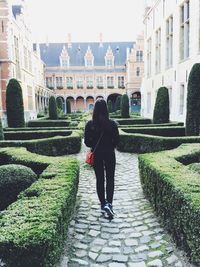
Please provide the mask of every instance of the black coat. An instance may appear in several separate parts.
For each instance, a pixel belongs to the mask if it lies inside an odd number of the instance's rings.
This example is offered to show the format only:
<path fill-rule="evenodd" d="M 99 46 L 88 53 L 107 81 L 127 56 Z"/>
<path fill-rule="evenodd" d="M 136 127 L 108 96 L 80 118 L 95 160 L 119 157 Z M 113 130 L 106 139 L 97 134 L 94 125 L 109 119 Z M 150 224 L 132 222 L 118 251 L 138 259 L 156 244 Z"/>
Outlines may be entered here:
<path fill-rule="evenodd" d="M 119 133 L 117 125 L 113 120 L 109 120 L 109 124 L 103 132 L 103 135 L 96 149 L 96 152 L 106 152 L 113 151 L 114 149 L 117 145 L 119 141 Z M 97 126 L 96 128 L 92 120 L 91 120 L 87 122 L 85 129 L 84 140 L 84 144 L 85 142 L 86 146 L 92 148 L 93 151 L 95 147 L 102 133 L 102 132 Z"/>

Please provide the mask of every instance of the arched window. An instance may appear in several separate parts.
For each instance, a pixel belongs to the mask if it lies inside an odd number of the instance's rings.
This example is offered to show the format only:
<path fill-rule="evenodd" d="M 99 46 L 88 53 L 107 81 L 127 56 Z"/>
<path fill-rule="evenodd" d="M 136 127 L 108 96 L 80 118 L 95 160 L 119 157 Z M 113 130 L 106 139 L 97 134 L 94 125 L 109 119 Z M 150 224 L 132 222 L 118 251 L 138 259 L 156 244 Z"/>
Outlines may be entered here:
<path fill-rule="evenodd" d="M 139 78 L 140 74 L 140 69 L 141 68 L 137 67 L 136 72 L 136 76 L 138 76 Z"/>

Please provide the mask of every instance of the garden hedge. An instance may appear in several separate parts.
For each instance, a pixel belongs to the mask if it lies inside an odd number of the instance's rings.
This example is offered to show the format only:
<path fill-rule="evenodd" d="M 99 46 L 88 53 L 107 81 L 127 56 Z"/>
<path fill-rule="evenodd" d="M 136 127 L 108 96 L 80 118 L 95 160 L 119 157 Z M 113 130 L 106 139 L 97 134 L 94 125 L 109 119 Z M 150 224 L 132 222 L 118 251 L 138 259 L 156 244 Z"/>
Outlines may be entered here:
<path fill-rule="evenodd" d="M 150 135 L 141 134 L 137 133 L 133 134 L 129 133 L 126 133 L 120 129 L 120 140 L 117 149 L 122 152 L 140 153 L 144 153 L 155 152 L 159 151 L 172 149 L 177 147 L 183 143 L 200 143 L 200 137 L 166 137 Z"/>
<path fill-rule="evenodd" d="M 49 101 L 49 118 L 52 120 L 57 120 L 58 118 L 57 107 L 56 100 L 54 96 L 50 96 Z"/>
<path fill-rule="evenodd" d="M 191 258 L 192 262 L 199 266 L 200 266 L 200 216 L 200 173 L 190 169 L 187 165 L 196 162 L 200 162 L 200 144 L 185 144 L 174 150 L 142 155 L 139 156 L 139 167 L 142 186 L 145 194 L 157 212 L 163 220 L 163 222 L 168 230 L 173 236 L 177 244 L 186 251 Z"/>
<path fill-rule="evenodd" d="M 64 244 L 64 240 L 66 239 L 67 227 L 74 208 L 78 184 L 79 166 L 77 160 L 72 158 L 54 158 L 41 156 L 28 152 L 23 148 L 6 148 L 0 150 L 0 157 L 1 163 L 6 164 L 11 162 L 15 164 L 21 164 L 28 167 L 39 166 L 37 174 L 40 175 L 38 180 L 22 193 L 19 195 L 18 200 L 9 206 L 0 216 L 0 258 L 10 267 L 55 267 L 60 257 Z"/>
<path fill-rule="evenodd" d="M 74 130 L 78 128 L 74 126 L 69 126 L 67 127 L 33 127 L 17 128 L 4 128 L 4 131 L 7 132 L 16 132 L 20 131 L 19 132 L 33 131 L 37 132 L 35 131 L 50 131 L 65 130 Z"/>
<path fill-rule="evenodd" d="M 127 94 L 123 94 L 121 97 L 120 107 L 121 113 L 121 117 L 124 118 L 128 118 L 130 117 L 129 110 L 129 99 Z"/>
<path fill-rule="evenodd" d="M 168 123 L 169 121 L 169 97 L 168 88 L 164 87 L 160 87 L 158 90 L 157 94 L 156 99 L 153 116 L 153 122 L 156 123 Z"/>
<path fill-rule="evenodd" d="M 20 165 L 12 164 L 8 164 L 10 165 L 0 166 L 0 210 L 4 209 L 13 202 L 16 201 L 18 194 L 22 191 L 29 187 L 32 183 L 36 181 L 37 177 L 37 176 L 30 168 Z"/>
<path fill-rule="evenodd" d="M 71 135 L 72 131 L 63 129 L 64 130 L 50 130 L 52 131 L 47 130 L 31 131 L 12 131 L 6 132 L 6 130 L 4 134 L 5 140 L 23 140 L 38 139 L 47 138 L 57 136 L 67 136 Z"/>
<path fill-rule="evenodd" d="M 181 122 L 170 122 L 172 123 L 156 124 L 142 124 L 126 125 L 118 125 L 119 128 L 127 128 L 144 127 L 142 128 L 151 127 L 165 127 L 178 126 L 182 126 L 185 124 Z M 7 131 L 7 127 L 5 130 Z"/>
<path fill-rule="evenodd" d="M 127 125 L 142 124 L 151 124 L 152 122 L 152 120 L 147 118 L 131 118 L 127 119 L 115 119 L 116 122 L 120 125 Z"/>
<path fill-rule="evenodd" d="M 29 121 L 27 124 L 28 127 L 68 127 L 70 123 L 70 121 L 64 120 L 31 120 L 33 121 Z"/>
<path fill-rule="evenodd" d="M 148 135 L 161 136 L 172 137 L 176 137 L 185 136 L 185 127 L 179 126 L 174 126 L 176 127 L 171 126 L 169 127 L 139 127 L 125 128 L 121 128 L 121 130 L 127 133 L 139 133 Z M 6 134 L 5 135 L 6 137 Z"/>
<path fill-rule="evenodd" d="M 0 141 L 0 147 L 26 147 L 28 151 L 43 155 L 54 156 L 58 156 L 77 153 L 81 150 L 81 145 L 82 131 L 76 131 L 71 131 L 71 135 L 67 136 L 58 136 L 49 138 L 39 139 L 28 140 L 6 141 Z"/>

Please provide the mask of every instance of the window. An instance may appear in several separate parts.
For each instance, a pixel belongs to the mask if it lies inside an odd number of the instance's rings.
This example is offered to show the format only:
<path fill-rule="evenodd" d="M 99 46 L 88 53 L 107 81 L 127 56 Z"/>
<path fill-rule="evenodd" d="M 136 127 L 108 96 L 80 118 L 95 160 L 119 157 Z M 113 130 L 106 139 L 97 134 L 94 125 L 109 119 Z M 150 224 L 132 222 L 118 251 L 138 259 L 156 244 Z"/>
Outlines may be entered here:
<path fill-rule="evenodd" d="M 15 52 L 16 68 L 16 77 L 17 79 L 21 79 L 21 70 L 20 66 L 19 53 L 19 41 L 17 37 L 15 35 L 14 38 L 14 42 Z"/>
<path fill-rule="evenodd" d="M 97 86 L 97 88 L 102 89 L 103 89 L 103 77 L 101 76 L 97 76 L 96 80 Z"/>
<path fill-rule="evenodd" d="M 113 59 L 107 59 L 106 62 L 106 66 L 110 66 L 108 67 L 115 65 L 113 63 Z"/>
<path fill-rule="evenodd" d="M 136 61 L 138 62 L 142 62 L 143 60 L 143 51 L 137 51 L 136 54 Z"/>
<path fill-rule="evenodd" d="M 136 76 L 138 76 L 139 78 L 140 74 L 140 68 L 138 66 L 136 69 Z"/>
<path fill-rule="evenodd" d="M 83 87 L 83 77 L 81 76 L 77 78 L 77 87 L 78 89 L 82 89 Z"/>
<path fill-rule="evenodd" d="M 180 44 L 180 59 L 183 60 L 188 58 L 189 56 L 189 45 L 190 23 L 190 11 L 189 13 L 190 7 L 190 3 L 191 2 L 187 1 L 180 7 Z"/>
<path fill-rule="evenodd" d="M 69 58 L 62 58 L 61 61 L 61 66 L 69 66 Z"/>
<path fill-rule="evenodd" d="M 147 93 L 147 113 L 150 113 L 151 111 L 151 93 L 149 93 L 151 92 Z"/>
<path fill-rule="evenodd" d="M 93 77 L 91 76 L 87 76 L 86 79 L 86 83 L 87 89 L 93 89 Z"/>
<path fill-rule="evenodd" d="M 73 77 L 66 77 L 66 81 L 67 89 L 73 89 Z"/>
<path fill-rule="evenodd" d="M 119 76 L 118 79 L 118 88 L 125 88 L 124 83 L 124 76 Z"/>
<path fill-rule="evenodd" d="M 148 38 L 147 45 L 147 75 L 148 77 L 151 76 L 151 62 L 152 58 L 151 60 L 152 52 L 152 42 L 151 37 L 149 40 Z"/>
<path fill-rule="evenodd" d="M 185 88 L 184 84 L 181 84 L 180 91 L 180 99 L 179 114 L 182 115 L 183 115 L 184 111 L 184 102 L 185 92 Z"/>
<path fill-rule="evenodd" d="M 169 105 L 170 111 L 171 113 L 172 105 L 172 87 L 169 87 L 168 91 L 169 93 Z"/>
<path fill-rule="evenodd" d="M 159 28 L 156 32 L 156 37 L 155 52 L 156 59 L 155 62 L 155 69 L 156 73 L 159 73 L 161 70 L 161 29 Z"/>
<path fill-rule="evenodd" d="M 172 67 L 173 63 L 173 17 L 171 16 L 166 22 L 166 68 L 168 68 Z"/>
<path fill-rule="evenodd" d="M 64 86 L 63 85 L 62 77 L 56 77 L 56 86 L 58 89 L 62 89 L 60 88 Z"/>
<path fill-rule="evenodd" d="M 114 88 L 114 77 L 112 76 L 108 76 L 107 79 L 107 88 Z"/>
<path fill-rule="evenodd" d="M 86 64 L 85 62 L 86 66 L 89 66 L 87 67 L 92 66 L 93 66 L 93 60 L 91 59 L 86 59 Z"/>
<path fill-rule="evenodd" d="M 33 110 L 33 98 L 32 87 L 28 86 L 27 88 L 28 96 L 28 110 Z"/>
<path fill-rule="evenodd" d="M 46 77 L 46 86 L 49 88 L 53 88 L 53 82 L 52 77 Z"/>

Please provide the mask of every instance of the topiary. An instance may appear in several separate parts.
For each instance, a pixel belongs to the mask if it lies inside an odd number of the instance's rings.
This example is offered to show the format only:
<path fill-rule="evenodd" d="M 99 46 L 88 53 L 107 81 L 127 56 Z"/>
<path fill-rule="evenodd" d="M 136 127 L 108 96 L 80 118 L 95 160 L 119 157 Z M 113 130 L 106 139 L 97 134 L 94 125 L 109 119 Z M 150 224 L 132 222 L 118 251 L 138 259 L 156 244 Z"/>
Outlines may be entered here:
<path fill-rule="evenodd" d="M 56 101 L 54 96 L 51 96 L 49 99 L 49 118 L 53 120 L 54 120 L 58 119 L 57 108 Z"/>
<path fill-rule="evenodd" d="M 21 87 L 19 83 L 16 79 L 11 79 L 8 84 L 7 86 L 6 95 L 6 105 L 7 115 L 8 127 L 15 128 L 25 127 L 24 112 L 24 108 L 22 91 Z"/>
<path fill-rule="evenodd" d="M 111 100 L 108 100 L 107 106 L 108 108 L 108 112 L 111 113 L 113 112 L 113 105 Z"/>
<path fill-rule="evenodd" d="M 71 114 L 71 104 L 70 100 L 67 100 L 67 113 L 70 114 Z"/>
<path fill-rule="evenodd" d="M 120 106 L 121 112 L 121 117 L 124 118 L 128 118 L 130 117 L 129 112 L 129 99 L 127 94 L 124 94 L 123 96 L 122 94 Z"/>
<path fill-rule="evenodd" d="M 56 100 L 57 107 L 58 109 L 63 111 L 63 101 L 61 97 L 58 97 Z"/>
<path fill-rule="evenodd" d="M 0 120 L 0 140 L 4 140 L 4 136 L 2 124 L 1 119 Z"/>
<path fill-rule="evenodd" d="M 27 188 L 34 182 L 36 181 L 37 177 L 37 175 L 29 168 L 22 165 L 11 164 L 7 165 L 0 166 L 0 210 L 4 209 L 13 202 L 16 201 L 18 194 Z"/>
<path fill-rule="evenodd" d="M 119 96 L 121 95 L 117 96 L 115 103 L 115 111 L 116 111 L 120 110 L 121 102 L 121 96 Z"/>
<path fill-rule="evenodd" d="M 200 132 L 200 82 L 200 63 L 196 63 L 192 68 L 189 76 L 187 94 L 187 104 L 186 123 L 186 135 L 189 136 L 198 136 Z"/>
<path fill-rule="evenodd" d="M 164 87 L 162 87 L 158 89 L 157 98 L 156 96 L 156 101 L 154 109 L 153 118 L 153 123 L 157 124 L 162 123 L 168 123 L 169 121 L 169 97 L 168 88 Z"/>

